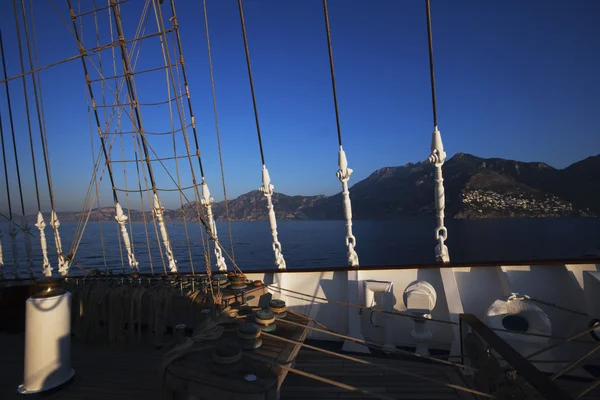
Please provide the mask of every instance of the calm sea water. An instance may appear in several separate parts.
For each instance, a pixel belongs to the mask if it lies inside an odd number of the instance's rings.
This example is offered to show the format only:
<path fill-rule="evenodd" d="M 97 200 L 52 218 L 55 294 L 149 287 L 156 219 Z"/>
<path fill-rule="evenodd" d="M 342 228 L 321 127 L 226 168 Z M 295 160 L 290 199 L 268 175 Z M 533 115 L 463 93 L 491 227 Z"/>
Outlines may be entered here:
<path fill-rule="evenodd" d="M 452 262 L 499 261 L 534 259 L 580 258 L 590 248 L 600 247 L 600 219 L 580 219 L 448 220 L 447 225 L 449 233 L 448 245 Z M 355 221 L 354 230 L 361 265 L 408 265 L 434 262 L 434 220 L 418 218 L 393 221 Z M 278 221 L 278 230 L 288 268 L 346 265 L 345 221 Z M 75 258 L 85 268 L 112 269 L 115 273 L 121 271 L 126 259 L 122 260 L 116 223 L 89 222 L 86 228 Z M 263 268 L 274 268 L 269 225 L 267 221 L 254 222 L 232 222 L 233 248 L 237 264 L 244 270 Z M 168 229 L 180 271 L 205 270 L 199 224 L 188 224 L 187 229 L 191 243 L 188 250 L 183 222 L 168 224 Z M 151 271 L 144 224 L 132 223 L 132 235 L 136 255 L 142 271 Z M 163 271 L 163 266 L 153 225 L 149 223 L 148 228 L 152 265 L 154 271 Z M 6 223 L 0 225 L 3 236 L 2 242 L 6 275 L 11 276 L 12 266 L 11 244 Z M 64 249 L 70 249 L 77 223 L 62 223 L 60 229 Z M 217 222 L 220 239 L 231 255 L 227 222 Z M 41 253 L 38 239 L 31 238 L 36 271 L 41 271 Z M 25 249 L 22 234 L 19 230 L 18 250 L 22 273 L 25 274 Z M 56 273 L 56 252 L 50 247 L 50 259 Z M 54 244 L 51 228 L 47 228 L 46 232 L 50 245 Z M 73 265 L 72 274 L 81 273 L 80 269 Z M 38 230 L 33 226 L 31 231 L 37 238 Z"/>

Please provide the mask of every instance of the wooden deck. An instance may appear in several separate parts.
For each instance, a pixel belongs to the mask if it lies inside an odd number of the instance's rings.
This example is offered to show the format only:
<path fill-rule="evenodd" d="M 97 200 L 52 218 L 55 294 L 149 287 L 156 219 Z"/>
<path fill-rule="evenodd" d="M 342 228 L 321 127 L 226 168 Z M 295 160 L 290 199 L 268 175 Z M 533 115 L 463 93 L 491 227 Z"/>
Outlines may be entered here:
<path fill-rule="evenodd" d="M 76 372 L 75 378 L 62 389 L 42 395 L 45 399 L 88 400 L 162 399 L 162 392 L 159 386 L 158 371 L 163 350 L 155 349 L 146 344 L 134 344 L 126 346 L 86 345 L 80 341 L 72 340 L 72 365 Z M 373 392 L 399 399 L 449 399 L 466 400 L 474 397 L 447 387 L 434 385 L 393 372 L 376 369 L 303 348 L 296 358 L 295 368 Z M 22 382 L 24 338 L 22 334 L 2 334 L 0 336 L 0 399 L 7 400 L 25 398 L 16 394 L 16 388 Z M 281 400 L 355 399 L 367 397 L 361 394 L 349 391 L 291 373 L 289 373 L 282 387 Z M 369 357 L 360 357 L 368 360 L 393 366 L 450 383 L 465 386 L 464 381 L 454 369 L 415 362 Z M 590 383 L 585 383 L 559 380 L 570 394 L 578 393 Z M 582 399 L 600 399 L 600 390 L 596 389 Z"/>

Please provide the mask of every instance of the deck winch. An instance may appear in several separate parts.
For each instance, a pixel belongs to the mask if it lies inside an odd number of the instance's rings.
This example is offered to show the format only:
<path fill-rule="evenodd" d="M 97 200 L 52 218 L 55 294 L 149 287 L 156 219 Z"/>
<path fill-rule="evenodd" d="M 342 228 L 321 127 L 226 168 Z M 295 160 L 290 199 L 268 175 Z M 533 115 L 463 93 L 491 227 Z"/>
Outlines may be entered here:
<path fill-rule="evenodd" d="M 275 299 L 270 301 L 269 305 L 269 309 L 274 315 L 276 319 L 286 318 L 287 314 L 286 310 L 287 310 L 285 301 L 277 299 Z"/>
<path fill-rule="evenodd" d="M 246 350 L 253 350 L 259 348 L 262 344 L 262 339 L 260 338 L 261 332 L 261 328 L 255 323 L 245 323 L 239 327 L 237 333 L 241 347 Z"/>
<path fill-rule="evenodd" d="M 240 345 L 234 342 L 226 342 L 218 344 L 213 350 L 212 357 L 214 371 L 218 373 L 225 374 L 231 373 L 236 371 L 241 367 L 242 349 Z"/>
<path fill-rule="evenodd" d="M 267 332 L 273 332 L 276 328 L 275 321 L 276 319 L 274 313 L 270 310 L 258 310 L 255 315 L 255 321 L 259 326 L 262 331 Z"/>
<path fill-rule="evenodd" d="M 235 275 L 229 277 L 230 285 L 229 284 L 229 289 L 234 290 L 243 290 L 247 288 L 245 276 L 241 275 Z"/>

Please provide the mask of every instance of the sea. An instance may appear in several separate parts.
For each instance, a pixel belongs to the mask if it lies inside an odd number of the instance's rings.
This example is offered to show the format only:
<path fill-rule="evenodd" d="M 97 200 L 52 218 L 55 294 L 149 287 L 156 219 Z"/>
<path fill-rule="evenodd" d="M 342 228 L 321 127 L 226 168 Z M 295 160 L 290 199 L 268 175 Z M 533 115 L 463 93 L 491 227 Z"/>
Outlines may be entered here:
<path fill-rule="evenodd" d="M 448 236 L 447 244 L 452 263 L 472 263 L 494 261 L 505 262 L 526 260 L 581 259 L 591 249 L 600 250 L 600 218 L 563 218 L 559 219 L 497 219 L 447 220 Z M 377 266 L 394 265 L 402 266 L 435 263 L 435 220 L 428 217 L 388 221 L 354 221 L 353 229 L 357 244 L 356 248 L 361 265 Z M 288 269 L 323 267 L 340 267 L 346 265 L 345 221 L 278 221 L 279 237 Z M 70 274 L 79 275 L 91 270 L 110 271 L 117 273 L 128 270 L 127 257 L 119 237 L 118 226 L 112 222 L 88 222 L 83 231 Z M 219 238 L 228 253 L 242 270 L 275 269 L 271 233 L 268 221 L 231 221 L 232 247 L 227 222 L 219 221 L 217 227 Z M 206 269 L 202 241 L 202 226 L 196 223 L 177 222 L 166 224 L 179 270 L 183 272 L 201 272 Z M 140 271 L 160 273 L 165 269 L 154 224 L 131 223 L 130 231 Z M 11 278 L 13 268 L 12 247 L 7 224 L 1 223 L 4 275 Z M 60 230 L 64 252 L 72 251 L 78 223 L 61 223 Z M 35 272 L 40 277 L 42 260 L 37 228 L 30 222 L 32 237 L 32 251 Z M 22 276 L 26 276 L 26 257 L 23 233 L 18 230 L 17 251 Z M 49 244 L 49 257 L 55 274 L 57 261 L 52 228 L 48 226 L 45 231 Z M 231 260 L 226 257 L 227 265 L 231 268 Z M 214 266 L 214 254 L 209 262 Z"/>

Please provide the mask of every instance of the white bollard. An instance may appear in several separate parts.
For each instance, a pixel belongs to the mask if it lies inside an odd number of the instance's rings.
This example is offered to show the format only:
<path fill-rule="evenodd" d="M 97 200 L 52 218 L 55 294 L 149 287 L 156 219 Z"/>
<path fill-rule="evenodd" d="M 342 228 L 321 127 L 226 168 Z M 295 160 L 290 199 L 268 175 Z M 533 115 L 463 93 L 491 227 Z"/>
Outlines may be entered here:
<path fill-rule="evenodd" d="M 17 390 L 21 394 L 32 394 L 46 391 L 54 388 L 68 381 L 74 376 L 75 372 L 71 367 L 71 293 L 61 289 L 53 289 L 49 288 L 32 296 L 26 302 L 26 318 L 24 380 Z"/>

